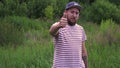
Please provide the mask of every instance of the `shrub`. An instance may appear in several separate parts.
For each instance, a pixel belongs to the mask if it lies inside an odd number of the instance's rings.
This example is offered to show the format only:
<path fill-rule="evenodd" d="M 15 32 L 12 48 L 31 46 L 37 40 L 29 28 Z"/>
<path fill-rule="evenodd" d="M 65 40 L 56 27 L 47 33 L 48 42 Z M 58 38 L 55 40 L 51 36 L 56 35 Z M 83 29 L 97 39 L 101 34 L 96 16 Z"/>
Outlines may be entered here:
<path fill-rule="evenodd" d="M 82 14 L 84 14 L 81 16 L 83 16 L 88 20 L 90 20 L 94 22 L 101 23 L 101 20 L 113 19 L 116 23 L 119 23 L 120 21 L 119 17 L 120 19 L 120 10 L 117 6 L 113 4 L 108 1 L 102 0 L 101 1 L 97 0 L 90 6 L 87 5 L 85 8 L 85 9 Z"/>
<path fill-rule="evenodd" d="M 110 2 L 116 4 L 116 5 L 120 5 L 120 0 L 109 0 Z"/>
<path fill-rule="evenodd" d="M 6 14 L 5 15 L 5 10 L 3 6 L 4 6 L 0 1 L 0 17 L 4 17 Z"/>
<path fill-rule="evenodd" d="M 90 12 L 91 9 L 91 6 L 87 5 L 84 5 L 84 7 L 80 12 L 80 18 L 81 20 L 84 19 L 88 21 L 92 21 L 90 19 L 91 10 Z"/>
<path fill-rule="evenodd" d="M 48 22 L 41 20 L 39 22 L 38 18 L 37 20 L 30 19 L 26 17 L 12 16 L 8 16 L 7 18 L 7 16 L 4 18 L 0 18 L 0 45 L 2 45 L 6 44 L 4 45 L 11 44 L 9 45 L 13 44 L 17 45 L 18 43 L 19 45 L 25 41 L 23 40 L 27 40 L 27 36 L 30 40 L 29 36 L 30 38 L 29 33 L 31 31 L 37 31 L 35 30 L 39 31 L 38 30 L 40 31 L 40 35 L 43 35 L 44 33 L 45 37 L 50 37 L 48 35 L 43 32 L 48 32 L 48 31 L 50 27 L 51 23 L 49 22 Z M 48 30 L 44 30 L 47 29 L 48 29 Z M 34 38 L 36 38 L 35 36 Z M 42 40 L 42 37 L 41 38 Z"/>
<path fill-rule="evenodd" d="M 107 44 L 111 45 L 112 44 L 116 44 L 117 43 L 118 45 L 120 38 L 120 29 L 119 31 L 120 27 L 120 25 L 119 27 L 116 23 L 115 25 L 115 22 L 114 22 L 110 19 L 106 20 L 104 20 L 101 22 L 100 29 L 97 35 L 96 34 L 96 39 L 98 42 L 99 43 L 103 45 L 107 45 Z"/>
<path fill-rule="evenodd" d="M 55 17 L 61 17 L 62 16 L 65 9 L 66 4 L 70 1 L 68 0 L 57 0 L 55 6 L 52 7 L 55 8 L 54 11 L 55 15 L 54 13 Z"/>
<path fill-rule="evenodd" d="M 44 13 L 47 18 L 49 19 L 53 19 L 53 13 L 54 15 L 53 11 L 53 7 L 52 6 L 48 6 L 44 9 L 46 10 L 44 12 L 46 13 Z"/>
<path fill-rule="evenodd" d="M 33 29 L 37 30 L 41 28 L 40 22 L 32 19 L 26 18 L 28 17 L 24 17 L 20 16 L 22 17 L 18 16 L 8 16 L 2 19 L 4 20 L 4 21 L 8 23 L 12 23 L 16 26 L 20 28 L 23 28 L 24 30 L 25 31 L 29 31 L 27 30 Z"/>
<path fill-rule="evenodd" d="M 24 32 L 21 27 L 21 30 L 20 28 L 15 26 L 13 23 L 1 22 L 0 23 L 0 45 L 4 45 L 5 43 L 5 45 L 10 44 L 17 45 L 18 44 L 22 44 L 24 40 Z"/>
<path fill-rule="evenodd" d="M 10 24 L 14 24 L 15 26 L 21 28 L 19 29 L 23 28 L 25 31 L 29 29 L 28 24 L 29 23 L 25 17 L 13 16 L 8 16 L 4 18 L 3 17 L 3 21 Z"/>
<path fill-rule="evenodd" d="M 50 6 L 53 0 L 29 0 L 27 3 L 29 13 L 28 14 L 29 17 L 34 18 L 45 17 L 44 12 L 44 10 L 49 4 Z"/>
<path fill-rule="evenodd" d="M 12 15 L 23 16 L 27 16 L 28 11 L 27 4 L 26 3 L 23 3 L 19 4 L 19 5 L 16 9 L 14 14 Z"/>
<path fill-rule="evenodd" d="M 3 2 L 0 2 L 0 14 L 1 16 L 0 17 L 8 16 L 13 15 L 23 16 L 27 16 L 28 9 L 27 8 L 27 4 L 24 2 L 22 3 L 21 4 L 19 0 L 13 0 L 15 1 L 11 0 L 3 0 Z"/>
<path fill-rule="evenodd" d="M 0 19 L 1 23 L 0 21 L 0 45 L 2 45 L 7 44 L 5 45 L 10 44 L 15 44 L 15 45 L 19 44 L 19 45 L 24 42 L 25 39 L 26 41 L 26 37 L 25 36 L 28 31 L 33 30 L 42 30 L 43 28 L 43 30 L 45 29 L 40 26 L 45 26 L 47 28 L 49 27 L 45 25 L 49 25 L 47 23 L 43 24 L 41 24 L 45 22 L 39 23 L 41 22 L 37 20 L 33 20 L 25 17 L 13 16 L 7 16 L 9 17 L 1 18 Z"/>

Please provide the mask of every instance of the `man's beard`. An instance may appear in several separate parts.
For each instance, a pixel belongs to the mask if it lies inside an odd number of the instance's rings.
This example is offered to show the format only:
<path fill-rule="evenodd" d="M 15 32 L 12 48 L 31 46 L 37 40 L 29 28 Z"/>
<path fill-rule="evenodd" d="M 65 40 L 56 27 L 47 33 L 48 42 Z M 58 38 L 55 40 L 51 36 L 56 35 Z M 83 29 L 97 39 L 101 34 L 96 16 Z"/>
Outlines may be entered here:
<path fill-rule="evenodd" d="M 71 22 L 69 19 L 68 21 L 68 25 L 73 26 L 77 23 L 75 22 Z"/>

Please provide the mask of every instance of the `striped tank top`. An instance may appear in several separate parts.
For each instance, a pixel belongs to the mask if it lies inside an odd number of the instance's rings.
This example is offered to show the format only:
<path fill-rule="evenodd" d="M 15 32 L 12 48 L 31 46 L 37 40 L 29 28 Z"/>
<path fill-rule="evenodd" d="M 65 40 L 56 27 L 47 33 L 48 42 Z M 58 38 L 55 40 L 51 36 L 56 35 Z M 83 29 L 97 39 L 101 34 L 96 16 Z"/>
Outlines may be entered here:
<path fill-rule="evenodd" d="M 62 28 L 59 29 L 59 33 L 58 37 L 54 37 L 54 46 L 55 44 L 54 49 L 54 54 L 53 67 L 51 68 L 85 68 L 85 66 L 82 59 L 82 41 L 85 41 L 86 39 L 86 35 L 84 31 L 83 27 L 77 24 L 73 26 L 66 25 L 66 27 Z"/>

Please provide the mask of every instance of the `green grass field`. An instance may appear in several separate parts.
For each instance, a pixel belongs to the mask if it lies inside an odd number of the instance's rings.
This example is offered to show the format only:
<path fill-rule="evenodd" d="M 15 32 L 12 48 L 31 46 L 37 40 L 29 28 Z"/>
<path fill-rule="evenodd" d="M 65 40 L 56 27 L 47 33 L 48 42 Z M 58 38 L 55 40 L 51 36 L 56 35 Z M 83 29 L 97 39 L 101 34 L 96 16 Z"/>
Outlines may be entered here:
<path fill-rule="evenodd" d="M 40 25 L 38 30 L 32 29 L 29 30 L 25 32 L 26 38 L 26 39 L 24 42 L 24 44 L 18 45 L 16 48 L 11 46 L 12 45 L 8 45 L 4 47 L 1 46 L 0 49 L 0 68 L 51 68 L 53 60 L 53 56 L 54 48 L 52 38 L 49 34 L 49 28 L 52 23 L 45 21 L 38 20 L 37 22 Z M 106 27 L 102 26 L 106 24 L 101 25 L 101 26 L 88 22 L 85 23 L 79 22 L 84 28 L 86 32 L 87 36 L 86 47 L 87 47 L 88 55 L 89 68 L 120 68 L 120 42 L 119 44 L 120 38 L 120 29 L 119 25 L 115 25 L 114 24 L 115 28 L 113 26 L 112 30 L 103 30 L 100 28 L 110 29 L 105 26 Z M 33 20 L 33 23 L 37 21 Z M 111 33 L 108 32 L 112 31 L 111 32 Z M 109 27 L 108 24 L 107 26 Z M 109 20 L 108 22 L 110 22 Z"/>

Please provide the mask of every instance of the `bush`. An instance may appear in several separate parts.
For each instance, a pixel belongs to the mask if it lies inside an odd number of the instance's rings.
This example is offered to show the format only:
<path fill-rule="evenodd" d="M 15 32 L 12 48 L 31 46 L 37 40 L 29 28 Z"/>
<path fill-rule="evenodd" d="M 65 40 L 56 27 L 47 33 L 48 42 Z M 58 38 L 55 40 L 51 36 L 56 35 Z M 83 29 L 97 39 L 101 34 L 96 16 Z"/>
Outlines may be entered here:
<path fill-rule="evenodd" d="M 40 17 L 42 18 L 46 16 L 46 14 L 48 18 L 50 18 L 49 14 L 50 14 L 55 17 L 61 17 L 63 14 L 66 4 L 70 1 L 72 0 L 3 0 L 1 1 L 0 2 L 0 17 L 15 15 L 18 16 L 26 16 L 30 18 L 40 18 Z M 76 0 L 76 2 L 85 2 L 87 1 Z M 50 7 L 51 6 L 53 7 Z"/>
<path fill-rule="evenodd" d="M 46 10 L 44 12 L 46 13 L 44 13 L 47 18 L 49 19 L 53 19 L 54 14 L 53 16 L 54 12 L 53 14 L 53 7 L 52 6 L 48 6 L 44 9 Z"/>
<path fill-rule="evenodd" d="M 53 0 L 29 0 L 27 3 L 29 13 L 28 11 L 28 17 L 34 18 L 45 17 L 44 12 L 44 10 L 49 4 L 50 6 Z"/>
<path fill-rule="evenodd" d="M 8 22 L 6 23 L 11 23 L 20 28 L 23 28 L 24 30 L 25 31 L 29 31 L 27 30 L 33 29 L 37 30 L 41 29 L 41 27 L 40 22 L 32 19 L 27 18 L 27 17 L 13 16 L 8 16 L 4 18 L 3 17 L 3 21 Z"/>
<path fill-rule="evenodd" d="M 21 27 L 21 30 L 20 28 L 15 26 L 13 23 L 1 22 L 0 23 L 0 45 L 5 45 L 12 44 L 13 45 L 22 44 L 24 40 L 24 32 Z"/>
<path fill-rule="evenodd" d="M 70 1 L 68 0 L 57 0 L 55 6 L 52 7 L 56 8 L 54 10 L 55 15 L 54 13 L 55 17 L 61 17 L 62 16 L 65 9 L 66 4 Z"/>
<path fill-rule="evenodd" d="M 4 45 L 11 44 L 9 45 L 13 44 L 17 45 L 18 43 L 20 45 L 21 44 L 25 41 L 23 40 L 27 40 L 28 37 L 30 40 L 29 32 L 32 31 L 38 31 L 39 30 L 40 31 L 40 35 L 43 35 L 44 33 L 45 37 L 50 37 L 48 35 L 43 32 L 48 32 L 48 31 L 50 27 L 50 26 L 52 23 L 41 20 L 39 22 L 38 18 L 37 20 L 30 19 L 25 17 L 13 16 L 7 16 L 9 17 L 1 18 L 0 19 L 0 45 L 2 45 L 6 44 Z M 48 29 L 47 31 L 44 29 Z M 36 38 L 35 36 L 34 38 Z"/>
<path fill-rule="evenodd" d="M 19 5 L 16 9 L 14 14 L 12 15 L 23 16 L 27 16 L 28 11 L 27 4 L 26 3 L 23 3 L 19 4 Z"/>
<path fill-rule="evenodd" d="M 96 39 L 99 44 L 105 45 L 109 44 L 107 45 L 118 44 L 119 44 L 120 36 L 120 29 L 119 31 L 120 27 L 120 26 L 116 24 L 114 23 L 116 22 L 114 22 L 110 19 L 106 20 L 104 20 L 101 22 L 100 29 L 97 35 L 96 34 Z"/>
<path fill-rule="evenodd" d="M 18 44 L 22 44 L 26 38 L 25 36 L 28 31 L 33 30 L 42 30 L 43 29 L 44 31 L 44 28 L 40 27 L 44 25 L 46 27 L 49 27 L 45 25 L 48 23 L 45 24 L 43 21 L 41 24 L 38 20 L 35 20 L 29 19 L 25 17 L 13 16 L 7 16 L 9 17 L 1 18 L 0 19 L 1 23 L 0 21 L 0 45 L 2 45 L 7 44 L 5 45 L 9 44 L 13 44 L 17 45 Z M 43 22 L 44 24 L 42 24 Z"/>
<path fill-rule="evenodd" d="M 4 6 L 0 1 L 0 17 L 4 17 L 6 14 L 5 15 L 5 10 L 3 6 Z"/>
<path fill-rule="evenodd" d="M 19 0 L 13 0 L 15 1 L 11 0 L 3 0 L 3 2 L 0 2 L 0 17 L 8 16 L 13 15 L 23 16 L 27 16 L 28 9 L 27 8 L 27 4 L 25 2 L 21 3 L 20 2 Z"/>
<path fill-rule="evenodd" d="M 116 4 L 116 5 L 120 5 L 120 0 L 109 0 L 110 2 Z"/>
<path fill-rule="evenodd" d="M 120 19 L 120 10 L 117 6 L 113 4 L 108 1 L 102 0 L 101 1 L 97 0 L 90 6 L 87 5 L 83 13 L 82 12 L 83 15 L 81 16 L 85 16 L 83 17 L 87 19 L 87 20 L 99 23 L 101 22 L 101 20 L 113 19 L 116 23 L 119 23 L 120 21 L 119 17 Z"/>

